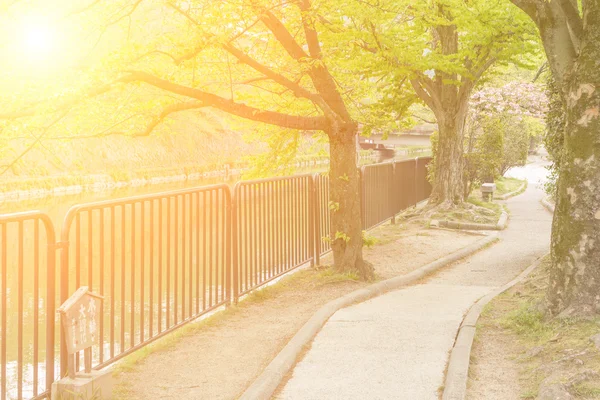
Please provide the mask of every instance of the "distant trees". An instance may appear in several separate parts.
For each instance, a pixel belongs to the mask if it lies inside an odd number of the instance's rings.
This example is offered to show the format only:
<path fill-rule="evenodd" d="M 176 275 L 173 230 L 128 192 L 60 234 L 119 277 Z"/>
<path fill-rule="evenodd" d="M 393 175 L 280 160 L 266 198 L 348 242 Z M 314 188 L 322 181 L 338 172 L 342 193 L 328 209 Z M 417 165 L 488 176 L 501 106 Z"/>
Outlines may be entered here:
<path fill-rule="evenodd" d="M 548 102 L 543 87 L 534 84 L 514 81 L 501 87 L 488 86 L 474 93 L 471 100 L 471 108 L 468 119 L 465 137 L 465 197 L 470 192 L 473 183 L 479 183 L 503 175 L 511 167 L 525 164 L 531 143 L 540 143 L 544 128 L 543 124 Z"/>
<path fill-rule="evenodd" d="M 397 114 L 402 115 L 410 103 L 416 101 L 421 102 L 431 109 L 439 126 L 439 136 L 437 140 L 433 165 L 433 190 L 429 203 L 451 207 L 464 201 L 464 178 L 463 145 L 464 131 L 471 95 L 482 77 L 495 65 L 517 64 L 528 65 L 530 54 L 537 51 L 538 45 L 533 24 L 506 2 L 447 0 L 416 1 L 401 0 L 353 1 L 344 10 L 348 16 L 349 25 L 355 27 L 357 45 L 363 49 L 363 53 L 372 55 L 365 63 L 366 74 L 374 78 L 381 86 L 386 87 L 379 102 L 386 107 L 395 105 Z"/>

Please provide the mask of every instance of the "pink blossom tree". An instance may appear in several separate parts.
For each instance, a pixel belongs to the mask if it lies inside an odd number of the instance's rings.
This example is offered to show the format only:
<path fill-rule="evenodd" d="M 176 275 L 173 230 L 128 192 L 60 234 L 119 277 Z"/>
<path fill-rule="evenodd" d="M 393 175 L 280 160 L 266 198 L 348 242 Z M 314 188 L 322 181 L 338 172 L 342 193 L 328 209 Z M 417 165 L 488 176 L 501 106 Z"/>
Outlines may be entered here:
<path fill-rule="evenodd" d="M 510 168 L 517 165 L 522 165 L 526 160 L 528 151 L 540 141 L 544 129 L 543 120 L 548 108 L 548 102 L 543 85 L 514 81 L 500 87 L 486 87 L 474 93 L 470 100 L 470 111 L 465 139 L 465 197 L 472 191 L 473 184 L 490 180 L 502 175 Z"/>

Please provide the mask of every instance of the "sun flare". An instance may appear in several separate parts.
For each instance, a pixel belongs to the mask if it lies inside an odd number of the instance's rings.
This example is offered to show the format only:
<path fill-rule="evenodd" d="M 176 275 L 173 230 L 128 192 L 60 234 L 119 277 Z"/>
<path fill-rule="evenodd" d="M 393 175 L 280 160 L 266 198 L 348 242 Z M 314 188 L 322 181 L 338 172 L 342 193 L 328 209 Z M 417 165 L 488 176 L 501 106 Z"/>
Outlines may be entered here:
<path fill-rule="evenodd" d="M 18 41 L 20 49 L 26 56 L 35 58 L 46 57 L 50 55 L 56 50 L 58 43 L 58 37 L 56 29 L 41 18 L 29 18 L 24 20 L 19 24 L 18 33 Z"/>
<path fill-rule="evenodd" d="M 51 52 L 54 47 L 55 43 L 55 36 L 52 31 L 52 30 L 47 27 L 41 26 L 33 26 L 28 28 L 24 35 L 23 42 L 27 50 L 32 53 L 47 53 Z"/>

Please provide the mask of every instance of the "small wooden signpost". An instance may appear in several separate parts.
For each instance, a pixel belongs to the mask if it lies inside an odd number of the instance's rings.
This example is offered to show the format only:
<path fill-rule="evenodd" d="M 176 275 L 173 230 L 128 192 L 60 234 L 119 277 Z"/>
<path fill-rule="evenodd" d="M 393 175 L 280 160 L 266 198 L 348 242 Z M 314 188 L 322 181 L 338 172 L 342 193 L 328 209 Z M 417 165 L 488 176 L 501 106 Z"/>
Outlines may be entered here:
<path fill-rule="evenodd" d="M 82 350 L 84 351 L 84 363 L 85 373 L 91 373 L 92 355 L 91 346 L 98 342 L 99 327 L 102 308 L 103 296 L 90 292 L 86 286 L 80 288 L 57 309 L 61 316 L 61 323 L 66 339 L 68 357 L 68 374 L 70 378 L 75 378 L 74 359 L 75 353 Z"/>

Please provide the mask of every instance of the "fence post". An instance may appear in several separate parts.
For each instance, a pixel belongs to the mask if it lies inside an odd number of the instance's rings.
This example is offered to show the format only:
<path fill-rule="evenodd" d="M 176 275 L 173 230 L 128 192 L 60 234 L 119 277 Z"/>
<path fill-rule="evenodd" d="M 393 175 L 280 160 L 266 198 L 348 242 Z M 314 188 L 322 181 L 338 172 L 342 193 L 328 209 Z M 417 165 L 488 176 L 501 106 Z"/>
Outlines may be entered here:
<path fill-rule="evenodd" d="M 415 161 L 414 184 L 414 206 L 416 207 L 419 201 L 418 198 L 419 175 L 418 172 L 418 161 L 419 157 L 417 157 L 413 160 Z"/>
<path fill-rule="evenodd" d="M 424 183 L 425 191 L 424 190 L 427 200 L 430 196 L 432 191 L 432 186 L 430 181 L 429 180 L 429 166 L 432 162 L 432 158 L 430 157 L 429 157 L 426 162 L 425 167 L 424 165 L 425 171 L 425 179 Z"/>
<path fill-rule="evenodd" d="M 232 257 L 232 231 L 235 229 L 232 227 L 233 219 L 233 215 L 232 198 L 231 191 L 228 186 L 227 189 L 224 193 L 225 193 L 226 209 L 226 216 L 228 220 L 225 226 L 226 231 L 225 233 L 226 241 L 225 246 L 226 256 L 226 260 L 225 264 L 227 269 L 226 274 L 227 302 L 229 304 L 231 304 L 233 299 L 232 278 L 231 276 L 233 268 Z"/>
<path fill-rule="evenodd" d="M 239 295 L 239 276 L 238 278 L 239 266 L 238 243 L 239 238 L 238 225 L 238 214 L 239 192 L 239 183 L 234 186 L 234 188 L 231 203 L 231 233 L 231 249 L 233 253 L 233 256 L 231 268 L 231 272 L 233 275 L 233 293 L 232 291 L 234 305 L 238 303 Z"/>
<path fill-rule="evenodd" d="M 361 215 L 361 227 L 364 231 L 366 228 L 366 221 L 365 196 L 365 186 L 364 171 L 364 167 L 358 168 L 359 178 L 359 195 Z"/>
<path fill-rule="evenodd" d="M 55 316 L 56 308 L 55 304 L 56 290 L 56 252 L 58 248 L 56 241 L 56 233 L 53 223 L 46 217 L 42 219 L 45 226 L 47 237 L 47 278 L 48 286 L 47 295 L 46 314 L 47 320 L 46 324 L 47 328 L 46 337 L 46 390 L 50 390 L 54 380 L 55 358 Z"/>
<path fill-rule="evenodd" d="M 390 209 L 391 218 L 390 222 L 392 225 L 396 223 L 396 214 L 395 201 L 396 195 L 395 197 L 396 192 L 395 187 L 396 179 L 396 162 L 392 162 L 392 169 L 391 176 L 389 180 L 389 200 L 388 205 Z"/>
<path fill-rule="evenodd" d="M 69 252 L 69 241 L 68 243 L 70 228 L 70 223 L 68 224 L 64 224 L 61 233 L 61 241 L 60 248 L 61 252 L 60 265 L 60 304 L 64 303 L 68 298 L 68 274 Z M 69 356 L 67 350 L 65 334 L 64 334 L 63 329 L 60 329 L 60 377 L 66 377 L 68 372 L 68 366 Z"/>
<path fill-rule="evenodd" d="M 309 221 L 308 232 L 308 244 L 309 248 L 307 253 L 311 255 L 311 267 L 314 267 L 316 258 L 315 255 L 315 228 L 316 222 L 315 197 L 315 179 L 314 175 L 308 176 L 308 203 L 309 213 L 308 217 Z"/>
<path fill-rule="evenodd" d="M 321 181 L 320 183 L 319 174 L 317 173 L 311 177 L 313 185 L 312 192 L 312 202 L 311 207 L 312 213 L 312 217 L 311 217 L 313 229 L 311 233 L 311 240 L 313 244 L 313 249 L 314 265 L 318 266 L 320 265 L 321 241 L 320 234 L 321 236 L 320 223 L 320 212 L 321 208 L 319 192 Z"/>

